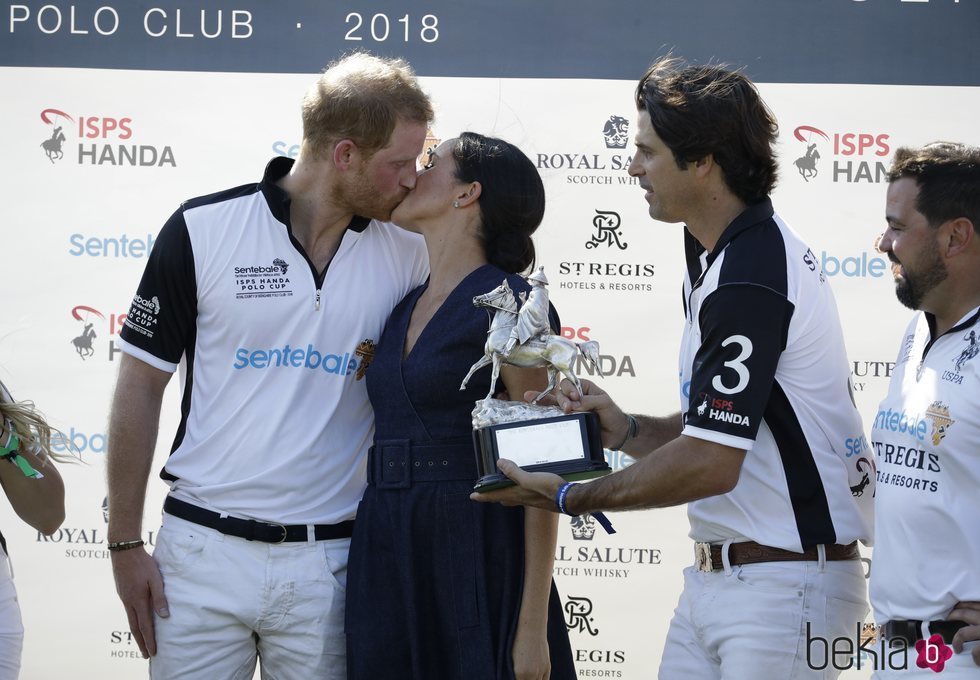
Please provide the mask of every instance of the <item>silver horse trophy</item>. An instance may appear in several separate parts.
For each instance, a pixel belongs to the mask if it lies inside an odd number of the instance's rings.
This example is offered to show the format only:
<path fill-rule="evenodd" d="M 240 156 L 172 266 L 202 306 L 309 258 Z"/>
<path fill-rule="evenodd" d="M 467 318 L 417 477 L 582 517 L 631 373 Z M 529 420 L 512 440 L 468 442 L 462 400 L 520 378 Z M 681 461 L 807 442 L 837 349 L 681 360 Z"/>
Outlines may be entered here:
<path fill-rule="evenodd" d="M 611 470 L 605 460 L 597 417 L 591 413 L 564 414 L 558 407 L 537 405 L 542 396 L 557 386 L 560 376 L 564 376 L 581 391 L 581 384 L 573 369 L 578 356 L 598 370 L 599 344 L 594 341 L 576 343 L 551 333 L 547 324 L 549 307 L 543 267 L 527 279 L 532 282 L 532 293 L 526 297 L 522 292 L 520 306 L 506 279 L 492 291 L 472 298 L 474 306 L 494 311 L 482 356 L 470 369 L 459 388 L 463 390 L 476 370 L 492 364 L 490 389 L 486 397 L 477 402 L 473 414 L 474 441 L 480 477 L 474 487 L 476 491 L 489 491 L 512 483 L 496 467 L 497 459 L 511 459 L 525 470 L 554 472 L 569 480 L 585 479 L 606 474 Z M 546 367 L 550 379 L 547 388 L 531 403 L 493 399 L 501 367 L 504 363 L 523 368 Z"/>

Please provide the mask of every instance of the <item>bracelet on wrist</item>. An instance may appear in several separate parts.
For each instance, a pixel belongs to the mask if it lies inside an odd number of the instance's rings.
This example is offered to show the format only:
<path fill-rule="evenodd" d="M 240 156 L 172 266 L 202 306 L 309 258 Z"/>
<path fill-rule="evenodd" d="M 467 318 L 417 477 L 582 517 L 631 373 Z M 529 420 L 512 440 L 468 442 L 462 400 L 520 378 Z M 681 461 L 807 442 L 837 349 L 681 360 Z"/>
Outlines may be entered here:
<path fill-rule="evenodd" d="M 560 513 L 572 516 L 577 516 L 574 514 L 569 512 L 566 507 L 565 502 L 569 489 L 577 484 L 570 482 L 564 482 L 558 489 L 555 500 L 556 505 Z"/>
<path fill-rule="evenodd" d="M 571 512 L 567 509 L 566 503 L 567 495 L 570 489 L 578 484 L 571 482 L 564 482 L 558 489 L 555 500 L 556 506 L 561 513 L 572 517 L 579 516 L 575 513 Z M 609 534 L 615 534 L 616 532 L 607 517 L 601 512 L 596 512 L 592 513 L 582 513 L 586 515 L 591 514 L 604 530 Z"/>
<path fill-rule="evenodd" d="M 628 425 L 626 434 L 623 440 L 618 446 L 609 447 L 614 450 L 621 450 L 629 442 L 636 437 L 638 429 L 638 422 L 634 416 L 626 412 L 627 423 Z"/>
<path fill-rule="evenodd" d="M 111 542 L 107 545 L 107 549 L 112 552 L 117 552 L 124 551 L 141 547 L 145 545 L 145 543 L 141 538 L 136 540 L 123 541 L 115 542 Z"/>
<path fill-rule="evenodd" d="M 21 441 L 11 428 L 8 434 L 8 442 L 0 448 L 0 459 L 6 460 L 17 467 L 25 477 L 37 479 L 41 479 L 45 476 L 35 469 L 28 460 L 19 453 Z"/>

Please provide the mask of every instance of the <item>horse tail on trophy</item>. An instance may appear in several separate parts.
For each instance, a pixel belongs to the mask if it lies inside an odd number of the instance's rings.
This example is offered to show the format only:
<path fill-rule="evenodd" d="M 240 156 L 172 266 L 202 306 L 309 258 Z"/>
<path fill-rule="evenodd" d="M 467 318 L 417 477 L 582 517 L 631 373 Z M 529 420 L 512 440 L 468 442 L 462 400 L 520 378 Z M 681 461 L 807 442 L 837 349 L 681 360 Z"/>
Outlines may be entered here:
<path fill-rule="evenodd" d="M 598 341 L 590 340 L 583 343 L 575 343 L 579 352 L 589 365 L 599 374 L 599 346 Z"/>

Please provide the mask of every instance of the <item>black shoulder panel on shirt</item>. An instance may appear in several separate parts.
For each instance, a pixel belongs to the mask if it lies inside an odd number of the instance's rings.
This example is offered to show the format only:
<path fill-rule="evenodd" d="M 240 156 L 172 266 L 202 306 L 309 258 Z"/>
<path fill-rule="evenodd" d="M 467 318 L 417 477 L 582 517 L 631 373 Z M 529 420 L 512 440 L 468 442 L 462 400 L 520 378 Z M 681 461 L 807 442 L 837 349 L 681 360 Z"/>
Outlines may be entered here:
<path fill-rule="evenodd" d="M 728 284 L 748 283 L 766 287 L 786 297 L 788 290 L 786 245 L 775 220 L 769 219 L 738 234 L 726 248 L 718 283 L 719 287 Z"/>
<path fill-rule="evenodd" d="M 194 208 L 243 197 L 260 191 L 260 185 L 256 183 L 251 183 L 231 188 L 210 194 L 186 200 L 181 204 L 181 208 L 186 211 Z"/>

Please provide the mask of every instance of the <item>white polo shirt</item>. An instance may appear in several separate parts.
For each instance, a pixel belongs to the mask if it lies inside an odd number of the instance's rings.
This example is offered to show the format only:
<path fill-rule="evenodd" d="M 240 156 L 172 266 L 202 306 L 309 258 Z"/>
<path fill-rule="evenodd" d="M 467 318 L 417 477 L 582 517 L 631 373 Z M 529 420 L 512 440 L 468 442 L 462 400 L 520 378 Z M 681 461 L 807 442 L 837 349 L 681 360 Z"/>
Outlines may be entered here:
<path fill-rule="evenodd" d="M 833 294 L 811 250 L 774 212 L 769 199 L 749 207 L 729 225 L 710 254 L 686 231 L 687 269 L 684 291 L 686 322 L 680 357 L 683 434 L 748 451 L 736 486 L 731 492 L 691 502 L 688 506 L 692 539 L 714 543 L 747 540 L 798 552 L 813 545 L 870 541 L 872 530 L 873 465 L 859 414 L 850 393 L 849 374 L 841 327 Z"/>
<path fill-rule="evenodd" d="M 290 170 L 292 160 L 278 157 L 269 163 L 263 181 L 185 202 L 166 223 L 155 243 L 121 335 L 121 350 L 159 369 L 174 372 L 180 363 L 182 387 L 181 420 L 162 477 L 171 483 L 173 496 L 236 516 L 292 524 L 333 523 L 352 518 L 365 485 L 366 454 L 373 437 L 373 417 L 362 376 L 392 308 L 428 275 L 424 240 L 389 224 L 354 218 L 326 271 L 319 274 L 289 230 L 289 197 L 274 184 Z"/>
<path fill-rule="evenodd" d="M 881 402 L 872 427 L 872 440 L 877 462 L 876 527 L 870 594 L 876 622 L 880 624 L 895 619 L 926 620 L 945 619 L 957 601 L 980 601 L 980 355 L 980 307 L 971 311 L 943 335 L 933 339 L 934 321 L 930 314 L 917 313 L 906 331 L 885 400 Z"/>

